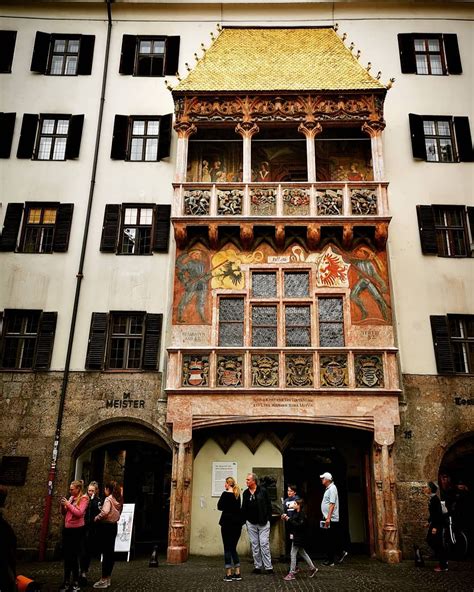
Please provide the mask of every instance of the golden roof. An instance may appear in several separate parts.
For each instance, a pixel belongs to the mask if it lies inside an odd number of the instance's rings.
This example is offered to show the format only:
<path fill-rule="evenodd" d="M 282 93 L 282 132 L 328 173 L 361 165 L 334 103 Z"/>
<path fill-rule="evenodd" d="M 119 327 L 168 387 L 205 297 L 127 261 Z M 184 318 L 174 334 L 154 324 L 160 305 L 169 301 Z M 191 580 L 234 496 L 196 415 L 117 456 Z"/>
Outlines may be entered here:
<path fill-rule="evenodd" d="M 210 91 L 305 91 L 368 90 L 385 89 L 384 85 L 374 78 L 359 63 L 337 34 L 333 28 L 224 28 L 215 41 L 185 79 L 174 88 L 175 91 L 203 92 Z"/>

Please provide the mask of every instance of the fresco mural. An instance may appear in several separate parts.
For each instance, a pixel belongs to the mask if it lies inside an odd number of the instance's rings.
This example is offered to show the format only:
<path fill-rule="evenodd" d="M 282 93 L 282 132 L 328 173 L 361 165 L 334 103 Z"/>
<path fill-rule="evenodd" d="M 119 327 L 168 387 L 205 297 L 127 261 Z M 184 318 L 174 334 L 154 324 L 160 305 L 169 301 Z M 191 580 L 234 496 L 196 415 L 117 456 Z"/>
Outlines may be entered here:
<path fill-rule="evenodd" d="M 197 142 L 190 141 L 189 149 L 187 180 L 189 182 L 218 183 L 241 182 L 243 170 L 242 165 L 242 141 L 231 141 L 219 142 L 215 141 Z"/>
<path fill-rule="evenodd" d="M 388 273 L 386 255 L 364 244 L 348 252 L 343 251 L 335 245 L 328 245 L 320 252 L 307 253 L 301 246 L 293 244 L 283 255 L 278 255 L 279 265 L 289 266 L 293 263 L 303 263 L 310 264 L 313 270 L 316 288 L 350 288 L 351 319 L 353 324 L 366 325 L 382 325 L 391 323 L 391 309 L 388 285 Z M 254 252 L 242 252 L 229 245 L 212 255 L 203 247 L 195 247 L 179 254 L 176 263 L 174 324 L 211 324 L 211 290 L 220 289 L 241 291 L 246 288 L 246 275 L 242 266 L 272 262 L 271 258 L 278 256 L 268 244 L 264 243 Z"/>
<path fill-rule="evenodd" d="M 285 142 L 267 141 L 253 141 L 252 148 L 252 182 L 283 182 L 298 181 L 303 182 L 307 181 L 307 168 L 306 145 L 305 140 L 299 141 L 286 140 Z"/>
<path fill-rule="evenodd" d="M 370 140 L 316 140 L 316 159 L 317 181 L 373 181 L 373 173 Z"/>

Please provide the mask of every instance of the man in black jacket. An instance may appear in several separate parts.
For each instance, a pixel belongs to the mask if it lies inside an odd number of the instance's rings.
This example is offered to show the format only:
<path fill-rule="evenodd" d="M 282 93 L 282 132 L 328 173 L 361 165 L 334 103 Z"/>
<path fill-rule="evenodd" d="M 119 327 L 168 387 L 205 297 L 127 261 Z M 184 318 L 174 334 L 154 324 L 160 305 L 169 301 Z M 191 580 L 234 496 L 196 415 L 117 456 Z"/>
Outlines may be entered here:
<path fill-rule="evenodd" d="M 270 498 L 266 490 L 257 484 L 257 476 L 253 473 L 248 473 L 246 480 L 247 488 L 243 493 L 242 512 L 247 528 L 251 545 L 254 562 L 254 573 L 262 573 L 262 567 L 267 574 L 273 574 L 273 570 L 271 557 L 269 540 L 270 536 L 270 521 L 272 513 Z"/>

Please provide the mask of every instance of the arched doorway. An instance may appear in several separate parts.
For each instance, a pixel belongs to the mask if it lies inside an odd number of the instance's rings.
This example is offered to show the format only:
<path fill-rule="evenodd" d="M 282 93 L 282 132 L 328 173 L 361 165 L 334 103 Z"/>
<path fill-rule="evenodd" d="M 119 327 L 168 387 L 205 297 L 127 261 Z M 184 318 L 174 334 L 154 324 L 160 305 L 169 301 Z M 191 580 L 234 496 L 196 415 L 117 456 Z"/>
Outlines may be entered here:
<path fill-rule="evenodd" d="M 168 444 L 161 436 L 148 427 L 131 423 L 115 423 L 96 427 L 81 443 L 76 449 L 74 470 L 75 478 L 81 478 L 87 483 L 92 480 L 98 481 L 101 487 L 106 480 L 113 479 L 123 484 L 124 502 L 135 504 L 134 531 L 133 543 L 136 552 L 148 552 L 153 545 L 158 545 L 161 550 L 165 550 L 168 536 L 172 457 Z"/>

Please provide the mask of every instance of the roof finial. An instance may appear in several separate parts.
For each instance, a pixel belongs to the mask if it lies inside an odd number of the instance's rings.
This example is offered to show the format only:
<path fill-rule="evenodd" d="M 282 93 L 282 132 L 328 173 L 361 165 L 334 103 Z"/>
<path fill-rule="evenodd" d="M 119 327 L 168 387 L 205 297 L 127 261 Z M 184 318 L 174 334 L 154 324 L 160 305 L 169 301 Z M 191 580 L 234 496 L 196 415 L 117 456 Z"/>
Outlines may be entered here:
<path fill-rule="evenodd" d="M 354 41 L 353 43 L 352 41 L 349 47 L 350 51 L 352 51 L 355 45 Z"/>
<path fill-rule="evenodd" d="M 368 62 L 366 70 L 368 71 L 366 72 L 369 72 L 372 66 L 371 62 Z"/>
<path fill-rule="evenodd" d="M 200 59 L 197 53 L 195 51 L 194 56 L 196 60 L 196 61 L 200 61 L 198 60 Z"/>
<path fill-rule="evenodd" d="M 222 29 L 222 27 L 220 23 L 216 23 L 218 24 L 216 26 L 218 31 L 221 31 Z"/>
<path fill-rule="evenodd" d="M 337 32 L 339 28 L 339 23 L 336 22 L 333 26 L 334 30 Z"/>
<path fill-rule="evenodd" d="M 387 90 L 391 88 L 392 88 L 393 85 L 395 81 L 395 78 L 390 78 L 389 82 L 386 87 L 387 89 Z"/>
<path fill-rule="evenodd" d="M 212 42 L 214 42 L 215 38 L 215 36 L 213 32 L 211 30 L 210 35 Z"/>
<path fill-rule="evenodd" d="M 170 91 L 174 90 L 173 89 L 173 88 L 169 83 L 169 81 L 165 79 L 164 82 L 166 86 L 166 88 Z"/>
<path fill-rule="evenodd" d="M 345 40 L 347 37 L 347 33 L 343 33 L 342 37 L 342 41 L 346 41 Z"/>
<path fill-rule="evenodd" d="M 205 54 L 207 50 L 204 44 L 205 43 L 201 43 L 201 49 L 203 52 Z"/>
<path fill-rule="evenodd" d="M 382 74 L 380 70 L 377 74 L 376 79 L 379 80 L 380 80 Z"/>
<path fill-rule="evenodd" d="M 188 72 L 192 71 L 191 70 L 191 69 L 188 62 L 187 63 L 186 61 L 185 66 Z"/>
<path fill-rule="evenodd" d="M 355 57 L 357 58 L 355 59 L 359 59 L 361 54 L 361 51 L 359 50 L 358 49 Z"/>
<path fill-rule="evenodd" d="M 181 82 L 182 79 L 181 78 L 178 71 L 177 73 L 176 71 L 176 77 L 179 82 Z"/>

